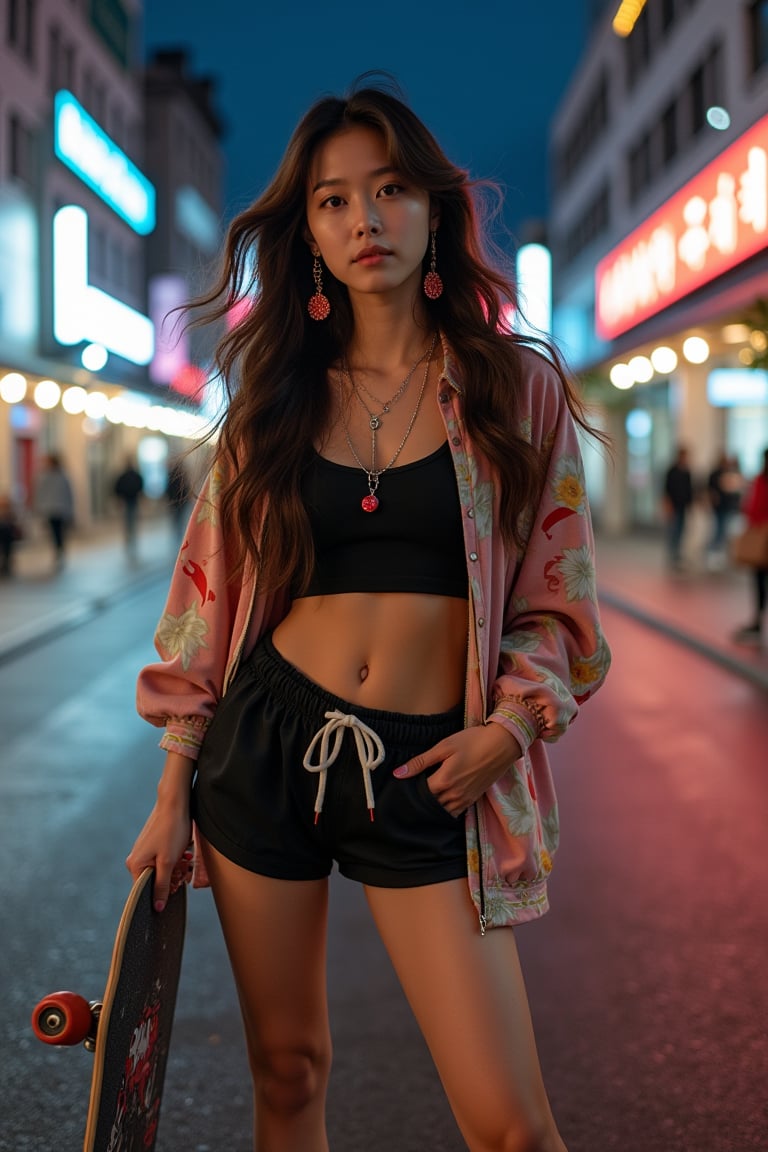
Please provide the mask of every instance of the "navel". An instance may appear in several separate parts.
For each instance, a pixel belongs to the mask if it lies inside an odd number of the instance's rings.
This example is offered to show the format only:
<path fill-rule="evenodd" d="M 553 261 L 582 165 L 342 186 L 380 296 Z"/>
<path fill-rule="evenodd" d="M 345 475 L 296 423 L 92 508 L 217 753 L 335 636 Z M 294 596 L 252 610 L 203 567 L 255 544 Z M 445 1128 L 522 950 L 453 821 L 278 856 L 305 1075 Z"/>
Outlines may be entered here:
<path fill-rule="evenodd" d="M 364 682 L 367 678 L 369 673 L 369 668 L 367 663 L 360 668 L 359 673 L 360 682 Z"/>

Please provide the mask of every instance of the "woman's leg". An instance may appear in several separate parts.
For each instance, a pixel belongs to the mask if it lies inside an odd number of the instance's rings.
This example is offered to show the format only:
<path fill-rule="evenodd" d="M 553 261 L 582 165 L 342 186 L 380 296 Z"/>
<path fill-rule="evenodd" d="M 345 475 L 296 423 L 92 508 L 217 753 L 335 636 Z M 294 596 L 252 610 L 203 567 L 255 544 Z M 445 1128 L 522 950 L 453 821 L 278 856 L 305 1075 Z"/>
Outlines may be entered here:
<path fill-rule="evenodd" d="M 325 1100 L 331 1060 L 331 1046 L 326 993 L 327 881 L 285 881 L 257 875 L 230 862 L 203 840 L 202 848 L 239 995 L 254 1086 L 255 1112 L 255 1147 L 266 1152 L 328 1152 L 325 1124 Z"/>
<path fill-rule="evenodd" d="M 465 879 L 406 889 L 366 888 L 367 898 L 379 931 L 430 1050 L 460 1128 L 471 1152 L 566 1152 L 555 1125 L 541 1075 L 525 988 L 512 929 L 492 929 L 482 938 Z"/>

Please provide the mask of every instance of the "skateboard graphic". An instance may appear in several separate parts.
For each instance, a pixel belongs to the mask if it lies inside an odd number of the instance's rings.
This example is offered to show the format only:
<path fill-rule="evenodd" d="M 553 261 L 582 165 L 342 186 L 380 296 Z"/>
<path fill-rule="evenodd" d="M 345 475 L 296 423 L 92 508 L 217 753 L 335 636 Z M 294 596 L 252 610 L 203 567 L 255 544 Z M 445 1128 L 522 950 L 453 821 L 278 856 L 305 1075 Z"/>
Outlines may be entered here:
<path fill-rule="evenodd" d="M 137 878 L 128 897 L 117 930 L 103 1001 L 89 1002 L 72 992 L 59 992 L 43 998 L 32 1011 L 32 1027 L 39 1040 L 52 1045 L 75 1045 L 81 1042 L 95 1054 L 83 1152 L 145 1152 L 154 1150 L 181 964 L 186 918 L 186 885 L 182 882 L 161 914 L 154 911 L 152 894 L 154 870 L 148 868 Z"/>

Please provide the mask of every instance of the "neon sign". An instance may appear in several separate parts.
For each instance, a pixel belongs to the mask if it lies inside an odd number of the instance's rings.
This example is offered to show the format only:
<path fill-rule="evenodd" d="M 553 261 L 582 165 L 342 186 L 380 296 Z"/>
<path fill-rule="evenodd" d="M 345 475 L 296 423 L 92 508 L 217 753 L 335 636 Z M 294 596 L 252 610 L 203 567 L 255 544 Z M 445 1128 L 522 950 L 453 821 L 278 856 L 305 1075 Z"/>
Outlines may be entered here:
<path fill-rule="evenodd" d="M 54 149 L 58 158 L 68 167 L 132 228 L 140 235 L 147 235 L 153 231 L 156 223 L 156 200 L 154 186 L 86 111 L 70 92 L 63 90 L 56 93 L 54 107 Z"/>
<path fill-rule="evenodd" d="M 154 327 L 149 318 L 100 289 L 88 284 L 88 217 L 84 209 L 75 205 L 68 205 L 55 212 L 53 223 L 53 324 L 55 340 L 64 345 L 75 345 L 84 341 L 100 344 L 111 352 L 139 365 L 148 365 L 154 354 Z"/>
<path fill-rule="evenodd" d="M 768 246 L 768 115 L 724 151 L 631 234 L 596 266 L 596 332 L 601 339 L 611 340 Z"/>

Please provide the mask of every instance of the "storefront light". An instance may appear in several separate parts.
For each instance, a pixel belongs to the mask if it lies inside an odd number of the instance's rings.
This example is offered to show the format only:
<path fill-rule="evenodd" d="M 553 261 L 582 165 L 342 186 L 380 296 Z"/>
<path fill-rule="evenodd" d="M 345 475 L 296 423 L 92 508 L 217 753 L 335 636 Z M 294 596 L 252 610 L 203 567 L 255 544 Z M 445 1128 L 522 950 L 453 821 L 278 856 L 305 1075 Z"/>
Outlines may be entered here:
<path fill-rule="evenodd" d="M 752 348 L 741 348 L 738 353 L 738 358 L 741 363 L 747 366 L 751 366 L 754 362 L 755 358 L 755 354 Z"/>
<path fill-rule="evenodd" d="M 706 340 L 702 337 L 692 336 L 685 340 L 682 347 L 684 357 L 689 363 L 698 365 L 706 362 L 710 354 L 710 349 Z"/>
<path fill-rule="evenodd" d="M 677 366 L 678 360 L 676 352 L 671 348 L 667 346 L 659 346 L 652 352 L 650 357 L 653 368 L 659 375 L 666 375 L 673 372 Z"/>
<path fill-rule="evenodd" d="M 24 376 L 19 373 L 13 372 L 4 375 L 0 380 L 0 396 L 6 403 L 13 404 L 17 403 L 23 400 L 26 394 L 27 386 L 27 382 Z"/>
<path fill-rule="evenodd" d="M 623 363 L 616 363 L 611 369 L 609 375 L 611 382 L 617 389 L 624 390 L 632 388 L 635 382 L 635 378 L 627 364 Z"/>
<path fill-rule="evenodd" d="M 92 372 L 100 372 L 105 366 L 108 359 L 108 352 L 101 344 L 91 343 L 84 348 L 81 354 L 81 362 L 84 368 Z"/>
<path fill-rule="evenodd" d="M 114 396 L 108 399 L 104 415 L 109 422 L 115 425 L 125 424 L 125 403 L 121 396 Z"/>
<path fill-rule="evenodd" d="M 66 389 L 62 396 L 62 406 L 67 413 L 71 415 L 79 415 L 85 411 L 88 394 L 85 389 L 78 385 L 74 385 Z"/>
<path fill-rule="evenodd" d="M 99 391 L 88 392 L 84 411 L 87 417 L 91 420 L 100 420 L 105 417 L 109 402 L 107 396 L 103 393 Z"/>
<path fill-rule="evenodd" d="M 650 359 L 646 356 L 638 355 L 630 359 L 628 363 L 628 368 L 634 380 L 639 383 L 646 383 L 650 381 L 654 374 L 654 369 Z"/>
<path fill-rule="evenodd" d="M 764 352 L 768 346 L 768 338 L 766 337 L 766 333 L 758 329 L 750 331 L 749 340 L 749 345 L 758 352 Z"/>
<path fill-rule="evenodd" d="M 710 106 L 707 110 L 706 115 L 706 119 L 709 125 L 713 128 L 720 131 L 725 131 L 730 127 L 731 121 L 730 115 L 726 109 L 721 106 Z"/>
<path fill-rule="evenodd" d="M 645 439 L 651 434 L 652 428 L 652 419 L 650 415 L 646 410 L 638 409 L 634 409 L 627 414 L 625 421 L 625 428 L 629 437 L 633 439 Z"/>
<path fill-rule="evenodd" d="M 724 326 L 721 331 L 721 337 L 724 343 L 733 344 L 744 343 L 749 339 L 750 329 L 746 324 L 735 323 Z"/>
<path fill-rule="evenodd" d="M 61 397 L 61 387 L 57 382 L 49 379 L 45 379 L 40 381 L 35 387 L 33 395 L 35 403 L 38 407 L 44 410 L 49 410 L 54 408 L 58 404 Z"/>

